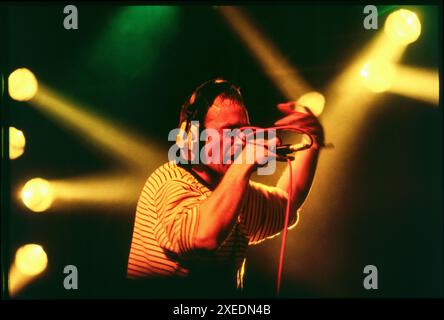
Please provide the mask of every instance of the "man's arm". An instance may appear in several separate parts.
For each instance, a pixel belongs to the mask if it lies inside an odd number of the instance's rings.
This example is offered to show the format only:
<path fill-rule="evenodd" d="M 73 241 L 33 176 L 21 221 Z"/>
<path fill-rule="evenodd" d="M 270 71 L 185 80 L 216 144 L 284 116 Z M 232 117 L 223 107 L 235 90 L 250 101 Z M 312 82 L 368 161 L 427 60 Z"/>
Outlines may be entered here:
<path fill-rule="evenodd" d="M 274 124 L 278 126 L 285 125 L 292 125 L 297 126 L 307 132 L 311 137 L 313 141 L 312 146 L 308 149 L 298 152 L 291 164 L 292 172 L 292 183 L 290 186 L 290 169 L 287 167 L 278 181 L 277 186 L 287 192 L 291 205 L 291 211 L 294 215 L 297 209 L 303 204 L 308 194 L 312 184 L 319 156 L 319 150 L 324 144 L 324 134 L 322 126 L 314 114 L 307 108 L 305 113 L 297 112 L 294 111 L 294 102 L 278 104 L 278 109 L 287 115 Z"/>
<path fill-rule="evenodd" d="M 264 163 L 264 159 L 268 159 L 268 146 L 277 144 L 277 137 L 269 140 L 263 139 L 257 139 L 247 142 L 255 145 L 256 150 L 263 148 L 262 152 L 258 151 L 253 164 L 248 163 L 242 160 L 240 164 L 235 161 L 229 168 L 219 184 L 208 199 L 202 201 L 199 208 L 199 223 L 194 242 L 196 249 L 216 250 L 226 238 L 233 227 L 240 213 L 240 210 L 246 197 L 250 176 L 256 168 L 259 163 Z M 245 160 L 250 149 L 245 146 L 239 156 Z"/>
<path fill-rule="evenodd" d="M 219 184 L 213 192 L 210 197 L 202 201 L 199 207 L 199 223 L 195 238 L 194 243 L 196 249 L 213 250 L 217 249 L 222 243 L 228 235 L 232 228 L 239 214 L 252 170 L 252 166 L 236 164 L 230 166 Z"/>
<path fill-rule="evenodd" d="M 315 144 L 309 149 L 298 152 L 291 164 L 292 176 L 292 185 L 290 185 L 290 169 L 287 165 L 287 167 L 279 179 L 276 186 L 286 192 L 291 202 L 291 214 L 295 214 L 297 209 L 303 204 L 308 194 L 313 181 L 319 155 L 319 151 L 320 147 Z M 290 192 L 290 187 L 291 189 L 291 195 Z"/>

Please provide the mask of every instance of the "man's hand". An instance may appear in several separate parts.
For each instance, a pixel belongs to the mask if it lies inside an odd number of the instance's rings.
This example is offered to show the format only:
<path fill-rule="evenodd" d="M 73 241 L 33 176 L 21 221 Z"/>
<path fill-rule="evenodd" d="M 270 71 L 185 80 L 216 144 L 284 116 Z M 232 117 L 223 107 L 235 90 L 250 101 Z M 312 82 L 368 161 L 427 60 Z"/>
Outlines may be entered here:
<path fill-rule="evenodd" d="M 289 102 L 287 103 L 282 103 L 277 105 L 277 108 L 286 115 L 286 116 L 275 122 L 275 126 L 281 126 L 290 125 L 295 126 L 306 132 L 312 137 L 314 145 L 320 147 L 324 146 L 324 131 L 322 126 L 317 118 L 311 111 L 309 108 L 305 107 L 306 113 L 294 111 L 295 102 Z"/>

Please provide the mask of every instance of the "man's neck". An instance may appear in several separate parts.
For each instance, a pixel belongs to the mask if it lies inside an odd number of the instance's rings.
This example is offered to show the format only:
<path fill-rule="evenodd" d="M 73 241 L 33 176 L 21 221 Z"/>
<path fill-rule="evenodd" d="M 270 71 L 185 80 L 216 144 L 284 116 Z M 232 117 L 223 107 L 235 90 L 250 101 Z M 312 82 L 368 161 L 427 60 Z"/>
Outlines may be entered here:
<path fill-rule="evenodd" d="M 219 183 L 222 177 L 222 176 L 218 174 L 204 165 L 200 164 L 196 164 L 191 167 L 191 170 L 205 182 L 211 189 L 215 189 Z"/>

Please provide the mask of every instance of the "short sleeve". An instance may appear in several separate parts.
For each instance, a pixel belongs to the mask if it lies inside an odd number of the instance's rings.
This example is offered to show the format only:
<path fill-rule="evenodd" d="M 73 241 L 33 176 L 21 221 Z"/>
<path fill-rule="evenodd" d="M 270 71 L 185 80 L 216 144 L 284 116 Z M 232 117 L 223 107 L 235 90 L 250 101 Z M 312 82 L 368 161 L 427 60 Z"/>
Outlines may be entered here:
<path fill-rule="evenodd" d="M 156 239 L 162 248 L 175 253 L 181 256 L 188 254 L 194 249 L 194 241 L 199 223 L 199 207 L 200 203 L 204 198 L 200 192 L 187 183 L 177 180 L 170 180 L 162 186 L 157 193 L 155 201 L 157 216 L 154 232 Z"/>
<path fill-rule="evenodd" d="M 241 220 L 244 226 L 249 239 L 249 244 L 256 244 L 279 234 L 284 228 L 287 199 L 287 193 L 279 188 L 269 186 L 255 182 L 250 181 L 249 187 L 247 191 L 246 200 L 244 204 Z M 297 212 L 290 212 L 289 228 L 293 226 L 297 221 Z"/>

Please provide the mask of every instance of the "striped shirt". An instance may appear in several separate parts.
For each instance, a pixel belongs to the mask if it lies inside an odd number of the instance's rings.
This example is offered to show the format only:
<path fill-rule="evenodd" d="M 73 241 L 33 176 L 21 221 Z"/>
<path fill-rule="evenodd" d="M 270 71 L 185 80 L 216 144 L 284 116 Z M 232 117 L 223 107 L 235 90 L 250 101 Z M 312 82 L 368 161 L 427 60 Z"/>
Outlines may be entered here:
<path fill-rule="evenodd" d="M 246 254 L 248 246 L 259 243 L 278 234 L 284 227 L 284 221 L 287 196 L 281 189 L 250 181 L 239 216 L 230 233 L 218 249 L 213 252 L 202 254 L 194 250 L 194 237 L 198 228 L 199 214 L 199 204 L 210 196 L 212 192 L 199 177 L 174 162 L 168 162 L 161 166 L 151 174 L 144 186 L 138 201 L 127 269 L 128 279 L 164 276 L 169 277 L 173 276 L 185 277 L 199 274 L 203 269 L 203 265 L 213 273 L 213 277 L 222 276 L 216 272 L 225 272 L 227 281 L 232 281 L 237 288 L 242 288 Z M 295 226 L 298 216 L 294 214 L 289 224 L 290 227 Z"/>

